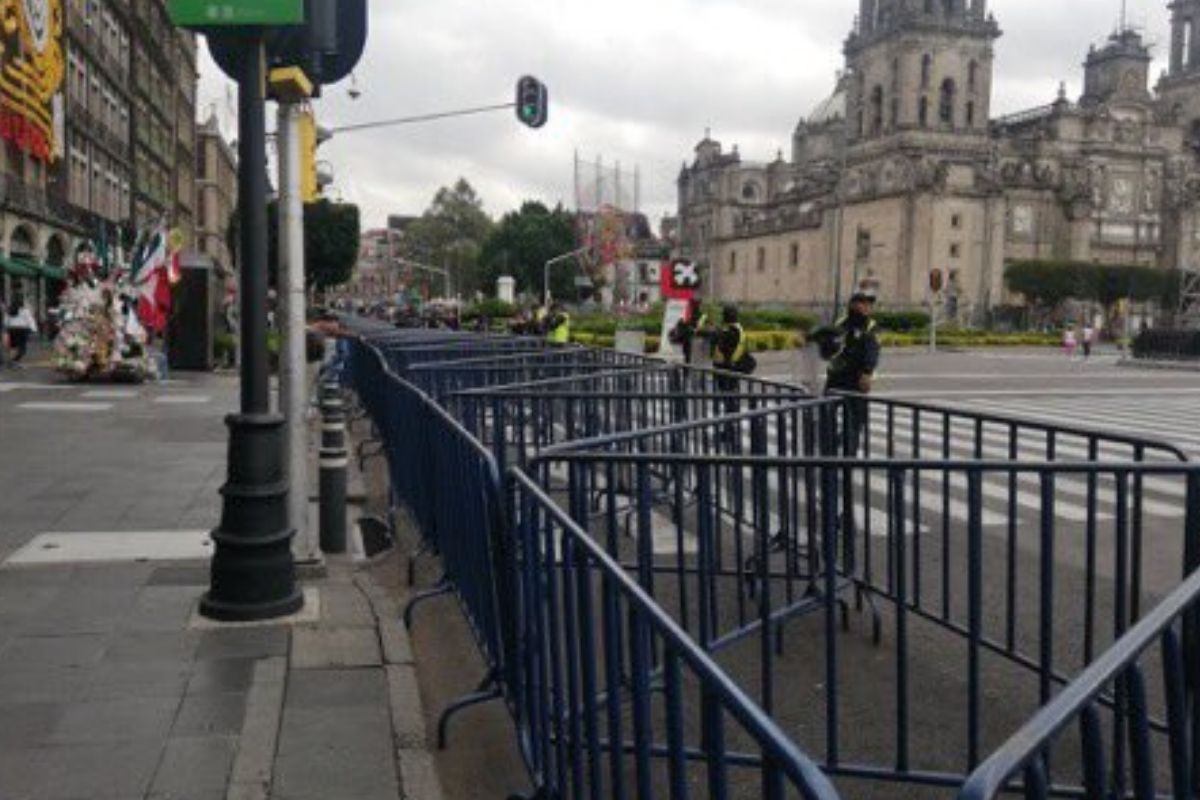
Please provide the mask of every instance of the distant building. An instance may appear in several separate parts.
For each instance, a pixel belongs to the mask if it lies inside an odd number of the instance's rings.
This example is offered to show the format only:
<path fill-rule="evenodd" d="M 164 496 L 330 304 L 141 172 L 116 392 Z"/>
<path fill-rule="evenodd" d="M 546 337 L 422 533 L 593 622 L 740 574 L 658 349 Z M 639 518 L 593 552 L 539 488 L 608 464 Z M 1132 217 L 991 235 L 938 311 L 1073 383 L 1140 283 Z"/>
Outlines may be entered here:
<path fill-rule="evenodd" d="M 198 128 L 196 141 L 195 186 L 195 248 L 210 257 L 221 272 L 231 273 L 236 267 L 228 242 L 228 231 L 231 217 L 237 205 L 237 162 L 235 153 L 222 134 L 216 115 L 212 116 Z"/>
<path fill-rule="evenodd" d="M 1048 258 L 1142 265 L 1151 270 L 1200 265 L 1200 35 L 1200 0 L 1174 1 L 1170 69 L 1153 94 L 1149 88 L 1150 50 L 1136 31 L 1122 30 L 1086 56 L 1083 96 L 1072 102 L 1063 91 L 1049 105 L 998 119 L 991 118 L 994 44 L 1001 31 L 984 0 L 860 0 L 859 15 L 845 45 L 846 68 L 833 93 L 797 124 L 788 160 L 781 151 L 771 163 L 751 163 L 706 135 L 679 176 L 680 252 L 706 266 L 711 292 L 722 299 L 828 307 L 837 292 L 844 300 L 856 285 L 872 284 L 890 307 L 918 307 L 926 301 L 930 269 L 939 268 L 947 278 L 947 312 L 963 321 L 984 321 L 992 308 L 1010 302 L 1002 282 L 1006 263 L 1014 259 Z"/>

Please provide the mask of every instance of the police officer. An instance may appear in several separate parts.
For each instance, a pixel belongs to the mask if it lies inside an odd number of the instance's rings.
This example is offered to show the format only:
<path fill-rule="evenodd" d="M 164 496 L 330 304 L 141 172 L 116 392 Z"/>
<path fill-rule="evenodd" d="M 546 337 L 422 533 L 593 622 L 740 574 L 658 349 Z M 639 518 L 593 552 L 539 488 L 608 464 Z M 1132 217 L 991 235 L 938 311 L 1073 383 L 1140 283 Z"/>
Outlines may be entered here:
<path fill-rule="evenodd" d="M 713 340 L 713 367 L 719 373 L 716 381 L 719 392 L 734 393 L 738 387 L 738 380 L 734 375 L 750 375 L 754 370 L 757 364 L 750 353 L 746 334 L 740 322 L 737 307 L 727 304 L 722 310 L 722 326 L 716 333 Z M 726 404 L 728 412 L 736 412 L 738 403 L 736 398 L 730 398 Z"/>
<path fill-rule="evenodd" d="M 552 307 L 551 313 L 546 322 L 546 338 L 549 343 L 559 345 L 567 345 L 570 340 L 570 317 L 558 303 Z"/>
<path fill-rule="evenodd" d="M 693 361 L 693 347 L 695 339 L 708 327 L 707 316 L 703 313 L 700 301 L 696 299 L 692 299 L 689 304 L 687 313 L 676 325 L 669 335 L 670 341 L 681 346 L 685 364 L 691 365 Z"/>
<path fill-rule="evenodd" d="M 880 359 L 881 349 L 876 331 L 877 325 L 871 317 L 876 298 L 871 292 L 859 291 L 851 297 L 847 315 L 838 320 L 833 329 L 834 345 L 827 372 L 826 393 L 869 394 Z M 846 430 L 848 455 L 857 454 L 868 410 L 865 397 L 850 397 L 846 406 Z"/>

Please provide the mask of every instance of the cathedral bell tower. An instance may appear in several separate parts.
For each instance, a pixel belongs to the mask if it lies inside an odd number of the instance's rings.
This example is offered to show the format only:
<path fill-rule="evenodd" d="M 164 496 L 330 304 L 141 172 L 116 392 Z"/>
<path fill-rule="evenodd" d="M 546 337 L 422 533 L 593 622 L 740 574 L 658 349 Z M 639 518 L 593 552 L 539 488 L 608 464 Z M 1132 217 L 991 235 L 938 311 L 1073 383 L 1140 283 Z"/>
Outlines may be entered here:
<path fill-rule="evenodd" d="M 860 12 L 855 28 L 844 46 L 849 77 L 848 104 L 849 139 L 854 145 L 903 134 L 986 137 L 989 123 L 993 67 L 993 44 L 1000 35 L 999 26 L 987 10 L 986 0 L 860 0 Z M 1199 6 L 1200 0 L 1188 0 Z"/>
<path fill-rule="evenodd" d="M 1158 85 L 1159 96 L 1165 110 L 1173 114 L 1179 124 L 1189 128 L 1194 143 L 1200 143 L 1200 0 L 1174 0 L 1169 6 L 1171 13 L 1171 45 L 1168 71 Z"/>

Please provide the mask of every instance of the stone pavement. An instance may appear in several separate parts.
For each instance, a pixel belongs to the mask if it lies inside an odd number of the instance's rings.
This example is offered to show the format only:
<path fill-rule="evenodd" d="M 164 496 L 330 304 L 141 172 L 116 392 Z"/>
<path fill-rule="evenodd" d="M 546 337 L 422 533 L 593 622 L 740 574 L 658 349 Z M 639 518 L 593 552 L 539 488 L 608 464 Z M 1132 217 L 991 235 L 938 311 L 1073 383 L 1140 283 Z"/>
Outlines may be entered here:
<path fill-rule="evenodd" d="M 387 554 L 370 563 L 331 558 L 322 576 L 304 580 L 306 610 L 285 624 L 218 626 L 196 617 L 195 608 L 208 583 L 207 561 L 73 561 L 28 566 L 13 558 L 39 534 L 52 530 L 69 551 L 95 531 L 157 531 L 170 538 L 206 519 L 212 528 L 219 505 L 213 482 L 223 463 L 221 415 L 236 401 L 236 381 L 204 375 L 179 388 L 138 387 L 138 397 L 111 399 L 95 414 L 41 410 L 41 400 L 83 404 L 79 393 L 112 387 L 58 388 L 28 369 L 0 384 L 0 458 L 9 465 L 0 499 L 0 562 L 0 613 L 0 797 L 4 800 L 349 800 L 440 799 L 441 791 L 427 739 L 411 648 L 398 618 L 399 557 Z M 212 396 L 208 404 L 160 402 L 164 393 Z M 155 472 L 154 503 L 139 501 L 139 480 Z"/>

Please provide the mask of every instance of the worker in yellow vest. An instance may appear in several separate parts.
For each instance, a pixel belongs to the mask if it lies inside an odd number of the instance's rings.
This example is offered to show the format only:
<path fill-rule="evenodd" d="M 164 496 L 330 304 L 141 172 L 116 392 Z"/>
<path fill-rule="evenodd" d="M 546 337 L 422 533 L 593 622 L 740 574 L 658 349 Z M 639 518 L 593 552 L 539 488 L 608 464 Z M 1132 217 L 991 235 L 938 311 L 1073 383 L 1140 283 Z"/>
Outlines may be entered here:
<path fill-rule="evenodd" d="M 567 345 L 570 341 L 570 317 L 559 304 L 555 304 L 546 323 L 547 333 L 547 342 L 558 345 Z"/>
<path fill-rule="evenodd" d="M 722 317 L 722 326 L 714 339 L 713 366 L 719 373 L 728 373 L 717 377 L 717 388 L 723 392 L 737 392 L 738 380 L 734 375 L 751 375 L 757 367 L 757 362 L 749 351 L 749 344 L 744 330 L 739 321 L 738 309 L 734 306 L 728 305 L 723 308 Z M 726 404 L 730 411 L 736 410 L 737 402 L 735 398 Z"/>

